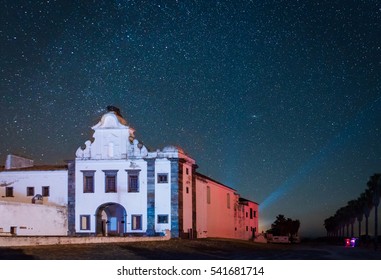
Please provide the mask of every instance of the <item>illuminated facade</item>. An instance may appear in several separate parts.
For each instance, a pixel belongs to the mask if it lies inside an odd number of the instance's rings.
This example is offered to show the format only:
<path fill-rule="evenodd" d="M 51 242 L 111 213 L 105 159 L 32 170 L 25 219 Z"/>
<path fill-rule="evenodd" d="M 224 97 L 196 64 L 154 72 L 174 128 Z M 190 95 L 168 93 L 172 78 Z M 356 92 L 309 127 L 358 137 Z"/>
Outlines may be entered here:
<path fill-rule="evenodd" d="M 129 127 L 117 108 L 110 106 L 108 111 L 92 129 L 94 130 L 93 141 L 85 141 L 85 147 L 77 149 L 75 160 L 67 162 L 67 166 L 59 171 L 62 177 L 53 179 L 53 174 L 42 170 L 33 172 L 42 172 L 51 179 L 50 188 L 60 189 L 51 193 L 50 199 L 43 199 L 39 206 L 49 206 L 45 203 L 54 202 L 53 207 L 65 207 L 65 216 L 53 215 L 64 227 L 68 235 L 126 236 L 131 235 L 160 235 L 169 230 L 172 237 L 194 238 L 217 237 L 248 239 L 253 238 L 258 228 L 258 204 L 241 198 L 235 190 L 201 174 L 197 173 L 195 160 L 188 156 L 182 149 L 172 146 L 151 152 L 134 136 L 134 129 Z M 28 175 L 27 170 L 37 168 L 24 166 L 20 168 L 7 168 L 0 173 L 0 181 L 5 190 L 11 185 L 20 189 L 17 199 L 9 198 L 13 203 L 30 204 L 29 200 L 23 200 L 21 197 L 31 191 L 31 186 L 37 182 L 35 177 L 31 176 L 25 181 L 20 181 L 15 177 Z M 35 223 L 28 225 L 26 220 L 22 226 L 18 221 L 21 217 L 13 212 L 13 226 L 33 229 L 42 228 Z M 9 233 L 11 225 L 0 218 L 0 229 Z M 44 235 L 42 231 L 31 230 L 27 233 L 18 230 L 16 234 Z M 37 184 L 44 186 L 47 180 Z M 32 203 L 30 207 L 37 206 Z"/>
<path fill-rule="evenodd" d="M 11 155 L 8 155 L 5 166 L 0 172 L 0 235 L 66 235 L 68 226 L 67 206 L 68 202 L 67 190 L 68 172 L 66 166 L 34 166 L 31 160 Z"/>

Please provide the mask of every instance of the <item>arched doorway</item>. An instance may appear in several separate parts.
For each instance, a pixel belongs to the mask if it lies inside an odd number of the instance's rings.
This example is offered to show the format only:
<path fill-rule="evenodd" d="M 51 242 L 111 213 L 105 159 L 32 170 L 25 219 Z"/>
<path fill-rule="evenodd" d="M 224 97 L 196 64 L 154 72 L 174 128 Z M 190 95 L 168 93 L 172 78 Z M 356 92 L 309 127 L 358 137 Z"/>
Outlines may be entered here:
<path fill-rule="evenodd" d="M 126 218 L 127 214 L 125 209 L 122 205 L 115 203 L 106 203 L 101 205 L 97 208 L 96 215 L 96 234 L 104 236 L 118 236 L 126 234 Z"/>

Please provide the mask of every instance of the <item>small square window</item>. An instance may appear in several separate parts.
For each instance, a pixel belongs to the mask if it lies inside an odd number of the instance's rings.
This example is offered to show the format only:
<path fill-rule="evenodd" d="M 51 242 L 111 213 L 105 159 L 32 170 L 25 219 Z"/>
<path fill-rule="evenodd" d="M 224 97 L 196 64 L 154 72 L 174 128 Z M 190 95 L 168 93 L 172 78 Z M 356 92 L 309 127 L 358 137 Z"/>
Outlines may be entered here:
<path fill-rule="evenodd" d="M 48 186 L 43 186 L 42 189 L 42 196 L 45 197 L 49 197 L 50 195 L 50 187 Z"/>
<path fill-rule="evenodd" d="M 168 223 L 168 215 L 158 215 L 157 218 L 157 223 L 161 224 L 165 224 Z"/>
<path fill-rule="evenodd" d="M 161 173 L 157 175 L 157 182 L 160 183 L 168 183 L 168 174 L 166 173 Z"/>
<path fill-rule="evenodd" d="M 80 215 L 80 229 L 83 230 L 90 230 L 90 215 Z"/>
<path fill-rule="evenodd" d="M 6 197 L 13 197 L 14 196 L 13 193 L 13 187 L 6 187 Z"/>
<path fill-rule="evenodd" d="M 27 187 L 27 196 L 34 196 L 35 192 L 35 191 L 34 187 Z"/>

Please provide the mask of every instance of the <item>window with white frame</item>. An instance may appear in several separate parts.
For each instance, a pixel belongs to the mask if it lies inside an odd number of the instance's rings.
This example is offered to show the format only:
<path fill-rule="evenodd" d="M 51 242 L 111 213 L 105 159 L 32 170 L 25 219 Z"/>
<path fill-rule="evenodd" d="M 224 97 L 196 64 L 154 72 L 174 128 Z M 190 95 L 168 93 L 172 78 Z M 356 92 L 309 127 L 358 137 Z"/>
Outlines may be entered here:
<path fill-rule="evenodd" d="M 94 193 L 94 175 L 95 171 L 91 170 L 86 170 L 88 171 L 82 171 L 83 175 L 83 192 L 86 193 Z"/>
<path fill-rule="evenodd" d="M 136 193 L 140 191 L 139 182 L 139 176 L 140 170 L 126 170 L 128 174 L 128 180 L 127 184 L 128 184 L 127 188 L 129 193 Z"/>
<path fill-rule="evenodd" d="M 27 191 L 26 189 L 27 193 L 27 196 L 34 196 L 35 192 L 35 191 L 34 187 L 27 187 Z"/>
<path fill-rule="evenodd" d="M 157 176 L 157 182 L 160 183 L 168 183 L 168 173 L 158 173 Z"/>
<path fill-rule="evenodd" d="M 169 215 L 157 215 L 157 223 L 160 224 L 167 224 L 169 219 Z"/>
<path fill-rule="evenodd" d="M 117 174 L 118 170 L 103 170 L 103 171 L 105 174 L 105 192 L 108 193 L 113 192 L 117 192 Z"/>
<path fill-rule="evenodd" d="M 42 186 L 42 196 L 45 197 L 49 197 L 50 195 L 50 187 L 48 186 Z"/>
<path fill-rule="evenodd" d="M 13 197 L 14 196 L 13 191 L 13 187 L 6 187 L 5 192 L 6 190 L 5 196 L 8 197 Z"/>
<path fill-rule="evenodd" d="M 131 229 L 134 230 L 141 230 L 142 228 L 142 215 L 131 215 Z"/>
<path fill-rule="evenodd" d="M 80 229 L 83 230 L 90 230 L 90 215 L 80 215 Z"/>

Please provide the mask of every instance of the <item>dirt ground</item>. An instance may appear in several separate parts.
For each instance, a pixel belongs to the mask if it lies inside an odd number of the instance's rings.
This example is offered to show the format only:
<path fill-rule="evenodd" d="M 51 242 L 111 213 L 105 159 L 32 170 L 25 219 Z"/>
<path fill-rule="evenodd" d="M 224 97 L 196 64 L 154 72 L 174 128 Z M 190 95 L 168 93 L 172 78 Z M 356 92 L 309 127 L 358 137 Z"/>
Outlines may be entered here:
<path fill-rule="evenodd" d="M 195 240 L 173 239 L 169 241 L 103 244 L 75 245 L 37 246 L 29 247 L 14 247 L 0 248 L 0 259 L 7 260 L 27 259 L 48 260 L 137 260 L 145 259 L 150 260 L 261 260 L 327 260 L 331 259 L 338 260 L 381 260 L 381 249 L 375 250 L 371 248 L 356 247 L 354 248 L 313 242 L 297 244 L 265 244 L 255 243 L 248 241 L 243 241 L 220 239 L 201 239 Z"/>

